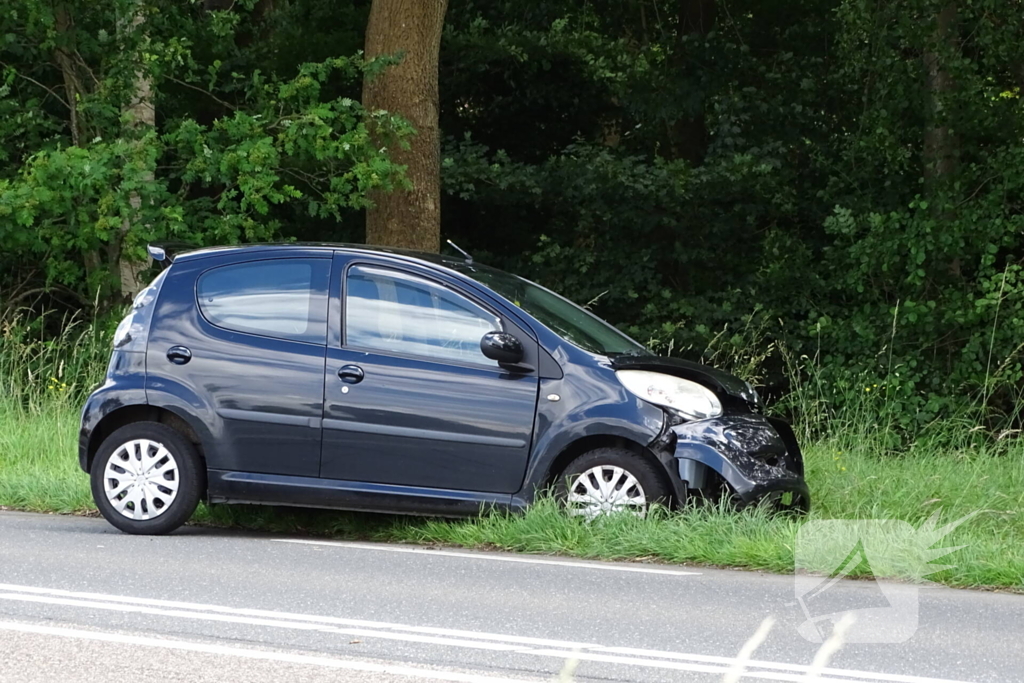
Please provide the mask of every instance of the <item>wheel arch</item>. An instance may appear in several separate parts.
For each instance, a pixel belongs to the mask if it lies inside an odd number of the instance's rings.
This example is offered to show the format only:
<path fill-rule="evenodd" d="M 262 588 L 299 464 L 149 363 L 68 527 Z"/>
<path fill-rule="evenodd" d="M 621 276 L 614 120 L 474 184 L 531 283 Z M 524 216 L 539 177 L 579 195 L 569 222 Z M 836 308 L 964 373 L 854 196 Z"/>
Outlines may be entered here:
<path fill-rule="evenodd" d="M 145 421 L 157 422 L 166 425 L 188 439 L 195 447 L 204 469 L 206 468 L 206 456 L 203 444 L 196 430 L 185 418 L 166 408 L 145 404 L 138 404 L 124 406 L 113 411 L 103 417 L 93 430 L 88 442 L 86 468 L 91 468 L 94 457 L 103 441 L 118 429 L 129 424 Z"/>
<path fill-rule="evenodd" d="M 573 460 L 586 453 L 601 448 L 622 448 L 645 460 L 652 465 L 665 485 L 668 491 L 672 492 L 672 505 L 679 504 L 680 487 L 671 477 L 665 465 L 649 448 L 626 437 L 608 434 L 596 434 L 582 437 L 570 443 L 553 459 L 543 480 L 543 486 L 548 490 L 552 489 L 559 476 Z"/>

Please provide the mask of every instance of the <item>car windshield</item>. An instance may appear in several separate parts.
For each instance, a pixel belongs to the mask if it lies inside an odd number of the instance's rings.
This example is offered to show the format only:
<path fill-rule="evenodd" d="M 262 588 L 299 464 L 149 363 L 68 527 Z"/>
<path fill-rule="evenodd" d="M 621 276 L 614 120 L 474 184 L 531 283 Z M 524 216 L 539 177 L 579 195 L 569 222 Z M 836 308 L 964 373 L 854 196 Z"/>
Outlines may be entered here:
<path fill-rule="evenodd" d="M 565 298 L 526 279 L 489 267 L 474 264 L 458 268 L 467 276 L 485 285 L 528 313 L 565 339 L 590 352 L 606 355 L 645 355 L 649 353 L 645 348 L 603 320 Z"/>

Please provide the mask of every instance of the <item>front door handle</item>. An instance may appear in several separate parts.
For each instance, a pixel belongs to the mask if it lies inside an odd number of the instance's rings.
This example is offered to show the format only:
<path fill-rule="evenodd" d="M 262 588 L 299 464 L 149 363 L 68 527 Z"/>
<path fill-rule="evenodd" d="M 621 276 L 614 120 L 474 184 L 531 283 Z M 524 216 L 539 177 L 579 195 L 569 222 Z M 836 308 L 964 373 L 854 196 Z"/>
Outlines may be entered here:
<path fill-rule="evenodd" d="M 339 379 L 348 384 L 356 384 L 362 381 L 364 377 L 364 371 L 358 365 L 345 365 L 340 368 L 338 372 Z"/>
<path fill-rule="evenodd" d="M 167 357 L 170 362 L 179 365 L 183 365 L 189 362 L 192 357 L 192 353 L 187 347 L 181 346 L 173 346 L 167 350 Z"/>

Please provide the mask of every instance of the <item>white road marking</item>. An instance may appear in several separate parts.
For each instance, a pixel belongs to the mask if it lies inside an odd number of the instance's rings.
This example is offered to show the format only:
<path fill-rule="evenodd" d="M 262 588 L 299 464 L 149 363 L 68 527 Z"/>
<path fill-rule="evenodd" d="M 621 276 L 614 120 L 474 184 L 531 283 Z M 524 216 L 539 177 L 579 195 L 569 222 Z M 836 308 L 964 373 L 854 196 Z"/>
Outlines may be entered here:
<path fill-rule="evenodd" d="M 139 646 L 186 651 L 258 660 L 262 660 L 409 677 L 424 680 L 450 681 L 456 683 L 530 683 L 525 680 L 444 670 L 435 670 L 399 665 L 385 665 L 368 662 L 343 660 L 332 658 L 233 647 L 163 638 L 132 636 L 124 634 L 45 626 L 0 621 L 0 630 Z"/>
<path fill-rule="evenodd" d="M 553 646 L 575 648 L 600 647 L 596 645 L 527 637 L 496 634 L 432 627 L 417 627 L 391 623 L 255 609 L 226 607 L 214 605 L 120 596 L 13 585 L 0 583 L 0 590 L 37 595 L 55 596 L 101 602 L 129 604 L 257 617 L 300 622 L 404 631 L 434 635 L 470 638 L 549 647 Z M 0 596 L 0 598 L 18 600 L 17 596 Z"/>
<path fill-rule="evenodd" d="M 707 673 L 724 674 L 737 663 L 737 658 L 630 648 L 470 631 L 416 626 L 263 610 L 110 595 L 6 584 L 0 584 L 0 600 L 47 604 L 168 617 L 342 634 L 353 636 L 514 653 L 542 657 L 622 664 L 633 666 Z M 862 683 L 866 681 L 882 681 L 894 683 L 960 683 L 964 682 L 918 676 L 831 668 L 826 668 L 816 680 L 825 683 Z M 747 660 L 745 677 L 800 683 L 806 680 L 811 666 L 776 662 Z"/>
<path fill-rule="evenodd" d="M 547 559 L 527 556 L 516 556 L 429 549 L 418 547 L 404 547 L 392 545 L 328 541 L 320 541 L 300 539 L 270 539 L 276 542 L 306 545 L 327 546 L 365 550 L 466 558 L 480 560 L 556 566 L 586 569 L 680 576 L 700 575 L 700 572 L 659 568 L 641 565 L 633 566 L 617 564 Z"/>

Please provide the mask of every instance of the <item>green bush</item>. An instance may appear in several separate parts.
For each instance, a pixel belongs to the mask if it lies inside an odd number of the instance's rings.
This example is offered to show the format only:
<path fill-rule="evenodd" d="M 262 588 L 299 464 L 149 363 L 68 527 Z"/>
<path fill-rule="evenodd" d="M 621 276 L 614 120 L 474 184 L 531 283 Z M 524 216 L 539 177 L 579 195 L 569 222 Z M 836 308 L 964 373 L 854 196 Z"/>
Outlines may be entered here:
<path fill-rule="evenodd" d="M 1020 65 L 1024 15 L 995 0 L 951 4 L 943 0 L 872 4 L 857 0 L 741 1 L 697 17 L 658 10 L 645 0 L 462 0 L 448 9 L 439 72 L 443 232 L 482 260 L 520 272 L 558 290 L 659 349 L 696 358 L 731 347 L 770 396 L 801 396 L 786 405 L 810 407 L 800 387 L 815 386 L 814 410 L 796 414 L 805 420 L 861 402 L 864 389 L 883 397 L 885 418 L 904 445 L 939 421 L 959 420 L 997 433 L 1020 427 L 1024 189 L 1024 85 Z M 358 101 L 363 71 L 384 68 L 400 55 L 369 66 L 359 57 L 368 3 L 298 0 L 288 3 L 214 3 L 12 0 L 0 12 L 0 297 L 30 318 L 45 309 L 92 317 L 122 305 L 115 265 L 122 250 L 140 257 L 146 240 L 170 237 L 203 244 L 281 239 L 359 241 L 368 191 L 402 186 L 402 170 L 389 160 L 388 148 L 414 132 L 393 114 L 364 111 Z M 157 117 L 152 129 L 124 125 L 137 74 L 150 78 Z M 147 19 L 142 32 L 117 30 L 136 11 Z M 62 334 L 48 322 L 45 340 Z"/>

